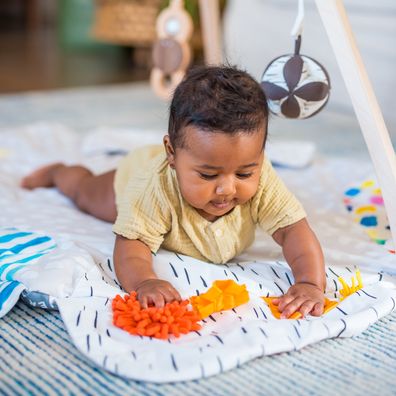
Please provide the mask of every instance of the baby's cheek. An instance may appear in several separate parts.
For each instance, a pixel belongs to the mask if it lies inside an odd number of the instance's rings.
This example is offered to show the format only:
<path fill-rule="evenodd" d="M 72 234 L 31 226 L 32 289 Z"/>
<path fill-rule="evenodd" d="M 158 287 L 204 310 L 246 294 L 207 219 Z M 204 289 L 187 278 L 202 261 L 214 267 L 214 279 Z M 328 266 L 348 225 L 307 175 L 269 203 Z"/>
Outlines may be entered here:
<path fill-rule="evenodd" d="M 238 193 L 239 197 L 239 199 L 242 203 L 246 202 L 250 199 L 256 194 L 258 186 L 258 182 L 254 181 L 253 181 L 249 183 L 247 182 L 240 186 Z"/>

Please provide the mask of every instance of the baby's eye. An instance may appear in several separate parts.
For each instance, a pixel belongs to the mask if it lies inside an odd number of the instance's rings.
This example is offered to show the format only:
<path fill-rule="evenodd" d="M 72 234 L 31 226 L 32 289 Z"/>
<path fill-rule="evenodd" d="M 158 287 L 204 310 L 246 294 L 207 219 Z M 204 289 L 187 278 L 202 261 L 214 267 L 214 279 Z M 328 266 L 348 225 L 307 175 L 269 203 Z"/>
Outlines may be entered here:
<path fill-rule="evenodd" d="M 252 171 L 251 173 L 237 173 L 236 176 L 240 179 L 246 179 L 252 176 L 253 175 Z"/>
<path fill-rule="evenodd" d="M 212 180 L 216 178 L 217 176 L 218 175 L 214 175 L 206 174 L 199 172 L 200 177 L 206 180 Z"/>

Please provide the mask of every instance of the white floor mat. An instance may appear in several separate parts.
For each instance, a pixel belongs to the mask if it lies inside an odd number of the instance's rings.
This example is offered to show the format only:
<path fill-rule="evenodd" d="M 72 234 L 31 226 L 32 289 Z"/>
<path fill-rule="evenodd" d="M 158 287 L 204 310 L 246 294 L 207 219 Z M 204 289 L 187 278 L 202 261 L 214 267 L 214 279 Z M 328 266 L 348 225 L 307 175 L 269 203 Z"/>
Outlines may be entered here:
<path fill-rule="evenodd" d="M 2 134 L 1 147 L 4 153 L 0 161 L 0 201 L 2 212 L 0 227 L 14 227 L 22 231 L 32 231 L 50 236 L 57 243 L 57 248 L 31 265 L 27 265 L 14 274 L 30 291 L 37 290 L 55 298 L 72 340 L 80 351 L 100 366 L 117 374 L 134 379 L 159 382 L 180 381 L 213 375 L 240 365 L 255 357 L 298 349 L 326 338 L 355 335 L 395 308 L 396 294 L 392 278 L 378 271 L 395 272 L 395 256 L 388 253 L 384 248 L 371 242 L 362 228 L 351 219 L 342 202 L 343 192 L 351 183 L 367 178 L 371 166 L 347 160 L 316 160 L 311 167 L 299 170 L 283 169 L 279 172 L 288 185 L 302 201 L 309 215 L 309 219 L 323 245 L 327 264 L 327 297 L 337 299 L 340 285 L 337 280 L 340 275 L 348 281 L 356 266 L 362 270 L 364 288 L 342 302 L 339 307 L 320 318 L 309 317 L 304 320 L 276 320 L 260 297 L 285 292 L 293 279 L 289 269 L 282 259 L 279 248 L 267 237 L 259 232 L 255 246 L 226 266 L 218 266 L 168 252 L 162 251 L 154 258 L 155 269 L 159 276 L 172 282 L 184 297 L 203 293 L 216 279 L 230 279 L 246 284 L 251 298 L 248 303 L 233 310 L 213 315 L 205 320 L 201 331 L 166 341 L 131 336 L 112 325 L 110 299 L 121 291 L 115 282 L 111 258 L 114 238 L 109 225 L 79 212 L 63 197 L 53 190 L 41 189 L 31 192 L 18 189 L 19 178 L 40 164 L 61 159 L 70 163 L 83 162 L 97 172 L 114 167 L 118 159 L 116 137 L 122 135 L 121 148 L 125 149 L 127 139 L 131 146 L 162 140 L 159 134 L 140 135 L 131 133 L 132 138 L 126 139 L 123 131 L 102 131 L 80 138 L 61 126 L 44 124 L 7 131 Z M 112 141 L 110 153 L 106 141 Z M 90 141 L 96 141 L 95 151 Z"/>

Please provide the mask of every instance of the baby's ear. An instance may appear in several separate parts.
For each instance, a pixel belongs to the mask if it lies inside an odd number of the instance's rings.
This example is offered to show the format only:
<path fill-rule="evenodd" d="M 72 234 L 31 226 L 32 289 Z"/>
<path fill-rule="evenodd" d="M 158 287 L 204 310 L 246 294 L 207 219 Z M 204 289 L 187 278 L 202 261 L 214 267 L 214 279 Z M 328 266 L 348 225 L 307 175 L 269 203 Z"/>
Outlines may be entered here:
<path fill-rule="evenodd" d="M 165 135 L 163 139 L 163 141 L 167 157 L 168 162 L 170 167 L 173 168 L 175 167 L 175 151 L 170 141 L 169 135 Z"/>

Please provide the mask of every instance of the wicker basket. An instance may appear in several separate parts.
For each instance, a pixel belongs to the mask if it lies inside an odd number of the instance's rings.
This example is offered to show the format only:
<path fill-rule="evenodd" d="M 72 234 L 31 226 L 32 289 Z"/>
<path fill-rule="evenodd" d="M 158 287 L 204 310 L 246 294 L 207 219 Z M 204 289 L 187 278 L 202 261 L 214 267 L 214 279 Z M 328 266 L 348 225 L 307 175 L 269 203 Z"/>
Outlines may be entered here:
<path fill-rule="evenodd" d="M 95 20 L 93 28 L 93 34 L 96 39 L 117 44 L 133 45 L 138 47 L 150 46 L 156 39 L 156 28 L 155 30 L 156 20 L 163 0 L 96 0 L 95 15 Z"/>

